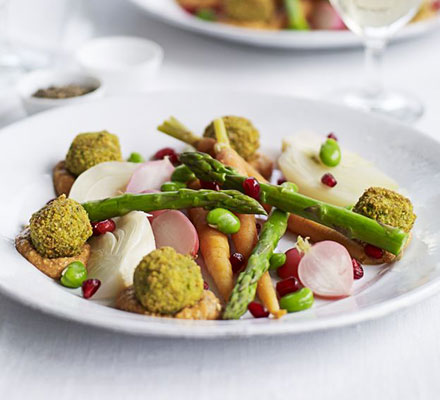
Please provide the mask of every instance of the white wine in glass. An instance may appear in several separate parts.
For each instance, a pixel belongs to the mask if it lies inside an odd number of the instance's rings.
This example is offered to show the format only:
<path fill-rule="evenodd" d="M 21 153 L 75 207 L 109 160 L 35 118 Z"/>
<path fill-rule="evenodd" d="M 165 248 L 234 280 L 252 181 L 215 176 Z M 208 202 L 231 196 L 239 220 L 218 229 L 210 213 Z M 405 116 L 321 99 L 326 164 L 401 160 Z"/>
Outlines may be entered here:
<path fill-rule="evenodd" d="M 417 12 L 421 4 L 421 0 L 330 0 L 333 5 L 349 29 L 358 35 L 363 39 L 366 49 L 366 60 L 367 80 L 363 89 L 351 89 L 341 92 L 339 98 L 345 103 L 351 106 L 388 115 L 410 123 L 419 118 L 423 113 L 423 107 L 418 100 L 405 94 L 384 89 L 381 72 L 383 54 L 390 37 L 411 20 Z"/>

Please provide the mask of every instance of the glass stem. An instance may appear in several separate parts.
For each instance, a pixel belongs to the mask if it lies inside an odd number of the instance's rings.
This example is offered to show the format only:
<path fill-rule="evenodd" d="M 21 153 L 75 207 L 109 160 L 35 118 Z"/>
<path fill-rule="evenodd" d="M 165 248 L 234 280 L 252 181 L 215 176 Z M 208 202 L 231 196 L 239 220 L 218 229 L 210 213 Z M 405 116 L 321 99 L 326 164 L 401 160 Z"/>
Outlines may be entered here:
<path fill-rule="evenodd" d="M 383 91 L 383 79 L 382 75 L 383 71 L 383 59 L 384 51 L 386 47 L 386 41 L 382 39 L 365 39 L 365 58 L 366 80 L 366 87 L 368 94 L 372 97 L 378 97 Z"/>

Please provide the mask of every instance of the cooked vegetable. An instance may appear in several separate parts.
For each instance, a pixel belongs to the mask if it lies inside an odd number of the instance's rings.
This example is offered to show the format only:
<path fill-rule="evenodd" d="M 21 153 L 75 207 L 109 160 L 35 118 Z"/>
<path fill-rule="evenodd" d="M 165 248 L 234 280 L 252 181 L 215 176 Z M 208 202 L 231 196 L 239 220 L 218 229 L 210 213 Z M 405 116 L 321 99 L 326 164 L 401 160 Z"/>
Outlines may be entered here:
<path fill-rule="evenodd" d="M 192 258 L 176 253 L 176 251 L 170 247 L 163 247 L 150 253 L 144 257 L 136 268 L 133 278 L 133 284 L 136 297 L 141 304 L 150 312 L 155 313 L 172 315 L 178 312 L 184 308 L 195 304 L 203 297 L 203 279 L 199 267 Z"/>
<path fill-rule="evenodd" d="M 288 312 L 296 312 L 305 310 L 311 307 L 314 302 L 314 298 L 312 290 L 308 288 L 303 288 L 298 291 L 291 293 L 282 297 L 280 300 L 280 306 Z"/>
<path fill-rule="evenodd" d="M 162 192 L 175 191 L 179 190 L 183 188 L 186 188 L 186 184 L 181 182 L 175 182 L 170 181 L 163 183 L 160 188 L 160 189 Z"/>
<path fill-rule="evenodd" d="M 138 168 L 139 164 L 127 162 L 110 161 L 102 163 L 90 168 L 79 176 L 75 181 L 69 193 L 69 197 L 81 203 L 87 201 L 98 200 L 116 196 L 124 192 L 129 181 L 134 171 Z"/>
<path fill-rule="evenodd" d="M 303 10 L 301 0 L 284 0 L 284 3 L 287 15 L 288 21 L 288 29 L 297 30 L 309 30 L 310 28 L 306 18 Z"/>
<path fill-rule="evenodd" d="M 236 168 L 238 172 L 246 175 L 246 167 L 247 163 L 240 157 L 236 151 L 231 148 L 225 125 L 222 119 L 214 120 L 214 127 L 217 141 L 216 150 L 216 158 L 228 166 Z M 250 256 L 258 240 L 258 234 L 256 224 L 255 217 L 251 215 L 238 214 L 241 226 L 238 232 L 232 235 L 232 240 L 237 251 L 247 260 Z M 257 287 L 257 293 L 260 299 L 273 315 L 280 317 L 281 315 L 277 297 L 269 274 L 267 271 L 261 278 Z"/>
<path fill-rule="evenodd" d="M 304 133 L 283 139 L 282 153 L 278 160 L 278 164 L 286 179 L 297 184 L 301 194 L 336 205 L 344 207 L 355 204 L 363 192 L 370 187 L 381 187 L 393 190 L 399 189 L 397 183 L 382 172 L 371 162 L 348 150 L 344 149 L 340 163 L 329 171 L 328 167 L 321 162 L 319 155 L 322 139 L 312 133 Z M 334 187 L 330 188 L 320 183 L 323 175 L 330 172 L 338 184 Z"/>
<path fill-rule="evenodd" d="M 213 279 L 218 290 L 224 301 L 228 301 L 230 295 L 234 284 L 233 273 L 230 258 L 230 249 L 228 239 L 226 235 L 212 228 L 210 228 L 206 220 L 207 211 L 199 208 L 194 208 L 189 210 L 190 217 L 198 233 L 200 244 L 200 249 L 206 268 Z"/>
<path fill-rule="evenodd" d="M 207 213 L 207 221 L 210 227 L 216 229 L 225 234 L 232 234 L 237 233 L 240 229 L 240 220 L 233 213 L 228 210 L 221 208 L 215 208 Z"/>
<path fill-rule="evenodd" d="M 338 143 L 335 139 L 328 138 L 321 146 L 319 154 L 320 160 L 327 166 L 332 167 L 336 167 L 340 163 L 341 159 L 341 151 Z"/>
<path fill-rule="evenodd" d="M 240 274 L 237 281 L 225 310 L 223 317 L 225 319 L 238 319 L 246 312 L 248 304 L 254 299 L 256 293 L 258 281 L 269 268 L 269 261 L 280 239 L 286 231 L 287 225 L 288 214 L 283 211 L 275 209 L 269 217 L 262 229 L 259 240 L 250 257 L 245 271 Z"/>
<path fill-rule="evenodd" d="M 186 255 L 196 256 L 199 249 L 199 238 L 196 230 L 194 226 L 186 216 L 186 215 L 179 211 L 175 210 L 169 210 L 153 218 L 152 226 L 157 248 L 168 246 L 174 248 L 178 253 Z"/>
<path fill-rule="evenodd" d="M 354 207 L 353 211 L 375 220 L 382 224 L 386 224 L 395 227 L 399 228 L 406 232 L 410 232 L 416 219 L 411 201 L 407 198 L 400 194 L 383 188 L 371 187 L 364 192 Z"/>
<path fill-rule="evenodd" d="M 260 183 L 262 203 L 269 204 L 285 211 L 290 212 L 340 231 L 350 239 L 357 239 L 376 246 L 397 255 L 402 251 L 408 239 L 408 234 L 400 229 L 381 224 L 374 220 L 353 212 L 349 210 L 319 201 L 300 194 L 284 187 Z M 205 180 L 216 181 L 226 188 L 232 188 L 243 191 L 242 184 L 246 177 L 238 175 L 236 171 L 224 165 L 206 154 L 195 152 L 181 153 L 181 161 L 191 169 L 199 179 Z"/>
<path fill-rule="evenodd" d="M 83 282 L 87 279 L 87 270 L 83 263 L 79 261 L 74 261 L 68 265 L 62 273 L 60 280 L 61 284 L 66 287 L 71 288 L 77 288 L 81 286 Z"/>
<path fill-rule="evenodd" d="M 171 117 L 156 128 L 166 134 L 186 143 L 192 146 L 197 147 L 197 146 L 201 139 L 200 137 L 194 134 L 179 121 L 175 117 Z"/>
<path fill-rule="evenodd" d="M 131 177 L 128 183 L 125 191 L 128 193 L 143 193 L 147 190 L 159 190 L 163 183 L 171 180 L 171 175 L 175 168 L 168 158 L 165 159 L 161 160 L 150 161 L 140 164 Z"/>
<path fill-rule="evenodd" d="M 300 280 L 303 285 L 309 288 L 317 295 L 327 298 L 336 298 L 350 296 L 354 280 L 352 260 L 347 250 L 343 246 L 336 242 L 328 241 L 323 241 L 310 246 L 299 237 L 299 245 L 304 254 L 301 259 L 298 269 L 298 275 Z"/>
<path fill-rule="evenodd" d="M 32 215 L 30 222 L 30 237 L 33 245 L 40 255 L 49 258 L 68 257 L 78 255 L 81 251 L 88 238 L 92 235 L 92 229 L 89 218 L 83 207 L 78 203 L 71 199 L 67 199 L 65 195 L 61 195 L 56 199 L 52 200 L 41 209 Z"/>
<path fill-rule="evenodd" d="M 132 152 L 127 160 L 129 162 L 136 163 L 140 163 L 144 162 L 144 158 L 143 157 L 140 153 L 136 152 Z"/>
<path fill-rule="evenodd" d="M 211 22 L 216 20 L 217 19 L 216 16 L 215 10 L 214 10 L 210 8 L 202 8 L 197 11 L 196 14 L 197 17 L 202 20 Z"/>
<path fill-rule="evenodd" d="M 270 259 L 270 268 L 271 270 L 275 270 L 284 265 L 287 259 L 287 257 L 285 253 L 274 253 Z"/>
<path fill-rule="evenodd" d="M 263 208 L 257 201 L 234 190 L 223 190 L 219 191 L 211 190 L 203 190 L 181 189 L 174 192 L 131 194 L 127 193 L 113 198 L 86 202 L 82 205 L 89 215 L 89 218 L 94 221 L 98 221 L 119 216 L 124 215 L 131 211 L 141 211 L 148 212 L 158 210 L 178 210 L 195 207 L 215 208 L 222 207 L 228 210 L 245 214 L 266 214 Z"/>
<path fill-rule="evenodd" d="M 109 232 L 105 234 L 94 238 L 90 241 L 91 247 L 91 256 L 88 264 L 89 278 L 99 279 L 102 283 L 101 287 L 94 298 L 99 299 L 114 299 L 120 291 L 133 284 L 133 274 L 136 267 L 142 258 L 156 248 L 152 229 L 145 213 L 140 211 L 133 211 L 122 217 L 115 219 L 116 229 L 111 233 Z"/>
<path fill-rule="evenodd" d="M 80 134 L 75 137 L 70 147 L 66 156 L 66 167 L 71 173 L 77 176 L 79 175 L 88 169 L 100 163 L 108 161 L 122 161 L 121 151 L 118 137 L 106 131 L 100 131 L 102 132 L 84 133 Z"/>
<path fill-rule="evenodd" d="M 88 214 L 91 220 L 97 221 L 124 215 L 133 210 L 148 212 L 157 210 L 172 209 L 183 209 L 195 207 L 216 208 L 221 207 L 234 212 L 238 212 L 248 214 L 266 214 L 261 205 L 255 200 L 244 195 L 237 191 L 231 190 L 214 191 L 210 190 L 202 190 L 180 189 L 181 190 L 170 192 L 135 194 L 126 194 L 119 196 L 102 200 L 92 201 L 83 203 L 82 205 Z"/>
<path fill-rule="evenodd" d="M 177 167 L 176 167 L 171 176 L 171 181 L 176 182 L 181 182 L 186 183 L 191 182 L 197 179 L 193 172 L 186 166 L 185 165 L 181 165 Z"/>
<path fill-rule="evenodd" d="M 272 315 L 276 318 L 280 318 L 287 313 L 284 310 L 280 309 L 280 306 L 273 283 L 270 275 L 267 270 L 261 277 L 258 281 L 256 293 L 260 299 Z"/>

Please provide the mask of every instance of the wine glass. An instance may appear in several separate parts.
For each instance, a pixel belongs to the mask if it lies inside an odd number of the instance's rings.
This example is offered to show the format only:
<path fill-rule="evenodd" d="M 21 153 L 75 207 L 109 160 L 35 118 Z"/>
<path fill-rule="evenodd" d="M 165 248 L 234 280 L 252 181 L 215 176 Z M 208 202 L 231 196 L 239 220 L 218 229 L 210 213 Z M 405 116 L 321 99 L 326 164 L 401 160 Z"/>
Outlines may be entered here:
<path fill-rule="evenodd" d="M 358 89 L 350 89 L 343 91 L 336 95 L 339 100 L 350 106 L 384 114 L 408 122 L 413 122 L 423 114 L 424 109 L 419 100 L 402 92 L 385 89 L 383 85 L 382 74 L 382 64 L 383 56 L 387 43 L 391 36 L 410 21 L 417 12 L 421 4 L 422 0 L 330 0 L 330 1 L 349 29 L 362 38 L 365 45 L 366 80 L 364 88 Z"/>

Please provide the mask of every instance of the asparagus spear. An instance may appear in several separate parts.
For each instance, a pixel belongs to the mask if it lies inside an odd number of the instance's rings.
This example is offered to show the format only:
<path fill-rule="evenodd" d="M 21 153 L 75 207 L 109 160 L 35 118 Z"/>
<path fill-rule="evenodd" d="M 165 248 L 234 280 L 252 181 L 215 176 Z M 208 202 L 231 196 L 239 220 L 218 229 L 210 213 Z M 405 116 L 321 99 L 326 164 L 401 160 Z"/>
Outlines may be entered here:
<path fill-rule="evenodd" d="M 223 319 L 238 319 L 246 312 L 248 304 L 254 299 L 256 293 L 258 281 L 269 268 L 269 261 L 279 241 L 286 231 L 288 218 L 288 213 L 277 209 L 275 209 L 263 226 L 259 240 L 249 258 L 246 269 L 239 276 L 223 315 Z"/>
<path fill-rule="evenodd" d="M 356 239 L 376 246 L 397 255 L 403 250 L 409 234 L 400 229 L 379 223 L 375 220 L 353 212 L 344 208 L 338 207 L 300 194 L 281 186 L 260 183 L 261 193 L 260 199 L 262 203 L 268 204 L 329 227 L 338 231 L 351 239 Z M 225 188 L 243 191 L 243 181 L 247 178 L 240 175 L 233 169 L 224 165 L 207 154 L 198 152 L 188 152 L 180 154 L 180 160 L 191 169 L 199 179 L 218 182 Z"/>
<path fill-rule="evenodd" d="M 197 207 L 212 208 L 222 207 L 234 212 L 245 214 L 267 214 L 262 206 L 255 200 L 237 191 L 231 190 L 214 191 L 212 190 L 203 190 L 179 189 L 181 190 L 168 192 L 141 194 L 124 194 L 120 196 L 94 201 L 86 202 L 82 204 L 92 221 L 98 221 L 127 214 L 129 212 L 134 210 L 147 212 L 166 209 L 181 209 Z"/>

